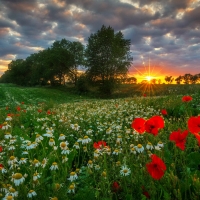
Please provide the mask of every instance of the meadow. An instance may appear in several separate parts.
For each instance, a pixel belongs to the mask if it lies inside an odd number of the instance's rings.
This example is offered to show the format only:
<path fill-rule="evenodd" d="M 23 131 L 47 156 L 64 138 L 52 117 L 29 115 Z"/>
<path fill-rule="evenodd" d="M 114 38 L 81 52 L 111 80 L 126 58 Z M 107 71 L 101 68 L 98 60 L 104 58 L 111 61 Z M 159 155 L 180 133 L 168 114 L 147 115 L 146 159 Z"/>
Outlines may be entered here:
<path fill-rule="evenodd" d="M 155 86 L 133 85 L 122 85 L 110 98 L 102 97 L 97 92 L 86 94 L 78 94 L 70 88 L 28 88 L 5 84 L 0 84 L 0 198 L 7 200 L 17 199 L 22 200 L 26 199 L 75 200 L 137 200 L 154 199 L 173 200 L 200 199 L 200 85 L 159 85 Z"/>

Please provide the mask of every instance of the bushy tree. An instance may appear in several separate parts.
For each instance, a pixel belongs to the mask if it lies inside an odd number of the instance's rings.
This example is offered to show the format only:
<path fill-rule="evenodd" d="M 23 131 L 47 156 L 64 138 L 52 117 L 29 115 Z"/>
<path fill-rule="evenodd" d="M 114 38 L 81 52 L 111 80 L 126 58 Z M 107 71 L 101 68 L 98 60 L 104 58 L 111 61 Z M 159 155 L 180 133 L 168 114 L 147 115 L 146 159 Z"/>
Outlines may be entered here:
<path fill-rule="evenodd" d="M 178 76 L 175 80 L 177 84 L 180 84 L 182 82 L 183 78 L 182 76 Z"/>
<path fill-rule="evenodd" d="M 186 74 L 182 77 L 185 84 L 188 84 L 192 82 L 193 81 L 191 81 L 193 76 L 190 74 Z"/>
<path fill-rule="evenodd" d="M 130 40 L 126 40 L 121 32 L 114 33 L 114 29 L 110 27 L 106 27 L 103 25 L 100 30 L 98 30 L 96 34 L 91 34 L 89 38 L 88 37 L 88 42 L 85 53 L 86 59 L 86 64 L 87 74 L 90 80 L 94 81 L 99 79 L 102 83 L 101 88 L 106 90 L 107 93 L 111 93 L 116 83 L 117 77 L 128 74 L 127 73 L 131 63 L 130 50 Z"/>
<path fill-rule="evenodd" d="M 165 81 L 169 84 L 171 84 L 173 82 L 174 78 L 171 76 L 165 76 Z"/>

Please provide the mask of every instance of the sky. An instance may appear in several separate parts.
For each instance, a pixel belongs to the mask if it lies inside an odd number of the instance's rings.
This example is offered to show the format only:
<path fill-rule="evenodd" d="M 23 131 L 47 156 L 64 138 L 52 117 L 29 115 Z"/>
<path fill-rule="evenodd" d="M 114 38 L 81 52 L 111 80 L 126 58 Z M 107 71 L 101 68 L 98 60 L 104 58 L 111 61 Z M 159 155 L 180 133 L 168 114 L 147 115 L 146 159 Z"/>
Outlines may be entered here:
<path fill-rule="evenodd" d="M 71 41 L 79 41 L 86 46 L 89 35 L 101 29 L 102 25 L 111 26 L 116 32 L 121 31 L 126 39 L 131 39 L 131 54 L 133 59 L 129 73 L 136 77 L 140 77 L 150 75 L 156 77 L 172 76 L 175 77 L 189 73 L 193 75 L 200 73 L 200 0 L 102 0 L 7 0 L 0 0 L 0 76 L 7 68 L 9 63 L 13 60 L 20 59 L 24 59 L 30 55 L 46 48 L 50 47 L 55 40 L 60 40 L 64 38 Z"/>

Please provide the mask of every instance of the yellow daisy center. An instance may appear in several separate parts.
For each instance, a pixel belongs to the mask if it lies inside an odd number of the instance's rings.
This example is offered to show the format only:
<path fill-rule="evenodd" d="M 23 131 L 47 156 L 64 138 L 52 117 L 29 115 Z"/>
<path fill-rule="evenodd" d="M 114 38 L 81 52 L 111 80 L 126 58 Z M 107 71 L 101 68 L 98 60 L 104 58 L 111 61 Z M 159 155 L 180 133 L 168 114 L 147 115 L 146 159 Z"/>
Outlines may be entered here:
<path fill-rule="evenodd" d="M 7 195 L 6 200 L 12 200 L 14 198 L 12 196 L 8 196 Z"/>
<path fill-rule="evenodd" d="M 142 145 L 140 144 L 137 145 L 138 148 L 142 148 Z"/>
<path fill-rule="evenodd" d="M 34 159 L 33 163 L 36 164 L 39 162 L 37 159 Z"/>
<path fill-rule="evenodd" d="M 10 160 L 14 160 L 15 158 L 16 157 L 12 156 L 11 155 Z"/>
<path fill-rule="evenodd" d="M 20 173 L 15 173 L 13 177 L 15 179 L 21 179 L 22 178 L 22 174 Z"/>
<path fill-rule="evenodd" d="M 69 187 L 69 189 L 73 190 L 74 189 L 74 185 L 72 183 Z"/>
<path fill-rule="evenodd" d="M 16 191 L 14 188 L 10 188 L 9 190 L 12 194 L 13 193 Z"/>
<path fill-rule="evenodd" d="M 62 148 L 66 147 L 66 143 L 64 142 L 62 142 L 61 145 Z"/>
<path fill-rule="evenodd" d="M 75 174 L 75 172 L 71 172 L 70 175 L 70 176 L 74 176 Z"/>
<path fill-rule="evenodd" d="M 88 164 L 92 164 L 93 163 L 90 159 L 88 162 Z"/>

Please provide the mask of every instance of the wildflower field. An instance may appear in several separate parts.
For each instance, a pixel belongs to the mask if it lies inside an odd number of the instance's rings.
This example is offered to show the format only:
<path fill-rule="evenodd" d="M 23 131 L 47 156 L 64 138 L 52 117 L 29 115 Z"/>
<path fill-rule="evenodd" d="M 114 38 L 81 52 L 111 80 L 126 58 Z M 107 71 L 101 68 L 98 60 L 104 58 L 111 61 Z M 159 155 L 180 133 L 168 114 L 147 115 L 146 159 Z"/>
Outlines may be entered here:
<path fill-rule="evenodd" d="M 149 97 L 145 95 L 137 97 L 123 98 L 106 100 L 94 99 L 67 94 L 60 91 L 23 88 L 17 88 L 13 86 L 0 85 L 0 198 L 8 200 L 17 199 L 22 200 L 26 199 L 63 200 L 97 200 L 142 200 L 149 199 L 178 200 L 200 200 L 200 91 L 188 94 L 186 89 L 184 95 L 168 95 L 160 97 Z"/>

